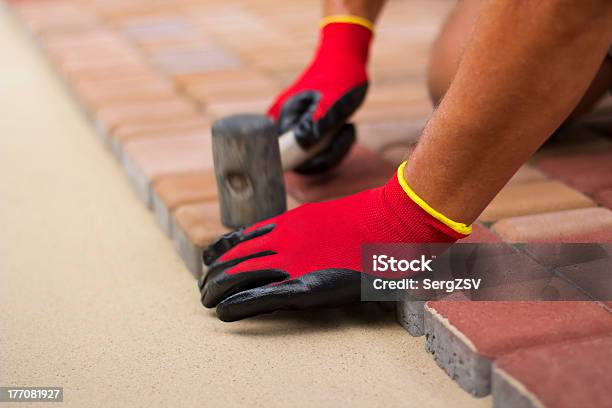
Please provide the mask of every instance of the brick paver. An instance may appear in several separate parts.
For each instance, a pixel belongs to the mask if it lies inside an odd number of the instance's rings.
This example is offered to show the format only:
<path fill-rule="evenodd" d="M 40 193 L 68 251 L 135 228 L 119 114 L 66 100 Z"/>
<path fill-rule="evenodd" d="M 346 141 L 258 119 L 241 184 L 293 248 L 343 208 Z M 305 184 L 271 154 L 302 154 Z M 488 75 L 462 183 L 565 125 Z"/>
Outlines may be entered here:
<path fill-rule="evenodd" d="M 512 183 L 503 188 L 478 218 L 485 222 L 491 222 L 510 217 L 551 212 L 596 206 L 594 202 L 583 194 L 557 181 L 534 181 L 527 183 Z"/>
<path fill-rule="evenodd" d="M 594 199 L 598 204 L 608 208 L 612 209 L 612 188 L 608 189 L 607 189 L 599 191 L 594 197 Z"/>
<path fill-rule="evenodd" d="M 152 195 L 151 191 L 152 183 L 161 176 L 209 170 L 213 168 L 212 149 L 210 131 L 206 130 L 169 137 L 148 139 L 133 140 L 125 144 L 123 151 L 123 165 L 129 179 L 136 188 L 139 195 L 148 206 L 152 206 Z"/>
<path fill-rule="evenodd" d="M 178 208 L 174 214 L 174 223 L 171 229 L 174 243 L 181 257 L 190 271 L 195 277 L 199 277 L 202 272 L 202 254 L 203 248 L 210 244 L 218 237 L 229 231 L 221 224 L 219 216 L 219 203 L 215 201 L 184 205 Z"/>
<path fill-rule="evenodd" d="M 200 172 L 163 176 L 155 184 L 153 194 L 153 208 L 158 222 L 169 235 L 171 234 L 172 221 L 171 216 L 172 212 L 180 206 L 195 203 L 213 201 L 217 201 L 217 190 L 214 170 Z"/>
<path fill-rule="evenodd" d="M 542 181 L 546 180 L 546 176 L 536 168 L 532 166 L 528 165 L 522 165 L 519 169 L 514 175 L 508 182 L 507 185 L 522 183 L 527 183 L 535 181 Z"/>
<path fill-rule="evenodd" d="M 286 178 L 288 192 L 298 200 L 304 202 L 320 201 L 344 196 L 370 188 L 381 186 L 391 177 L 396 168 L 368 149 L 360 145 L 355 145 L 349 155 L 338 167 L 326 174 L 318 176 L 302 176 L 296 173 L 287 173 Z"/>
<path fill-rule="evenodd" d="M 131 142 L 141 140 L 149 140 L 159 138 L 171 138 L 183 135 L 190 135 L 198 133 L 206 134 L 210 132 L 211 126 L 211 122 L 201 115 L 195 115 L 191 117 L 169 121 L 165 121 L 162 123 L 141 123 L 137 124 L 120 126 L 111 135 L 111 146 L 113 151 L 119 160 L 123 160 L 123 152 L 125 145 Z"/>
<path fill-rule="evenodd" d="M 170 98 L 150 101 L 146 102 L 123 102 L 100 107 L 95 114 L 96 123 L 99 129 L 108 132 L 123 124 L 162 122 L 171 119 L 171 120 L 191 118 L 197 111 L 193 104 L 183 98 L 176 96 L 171 96 Z"/>
<path fill-rule="evenodd" d="M 612 334 L 612 315 L 601 306 L 592 301 L 578 301 L 537 302 L 500 302 L 440 301 L 427 303 L 425 311 L 425 328 L 428 352 L 434 353 L 434 357 L 440 366 L 464 388 L 475 395 L 480 396 L 490 393 L 491 382 L 491 362 L 501 356 L 522 349 L 546 344 L 593 337 L 606 334 Z"/>
<path fill-rule="evenodd" d="M 524 242 L 595 242 L 608 236 L 612 230 L 612 210 L 600 207 L 580 209 L 508 218 L 500 220 L 493 225 L 492 230 L 506 241 L 519 243 Z"/>
<path fill-rule="evenodd" d="M 551 177 L 560 179 L 577 189 L 586 193 L 593 194 L 605 189 L 612 187 L 612 150 L 606 152 L 587 154 L 579 154 L 567 155 L 551 158 L 541 160 L 538 164 L 539 169 Z"/>
<path fill-rule="evenodd" d="M 498 359 L 494 367 L 492 391 L 495 406 L 519 407 L 538 407 L 542 406 L 564 408 L 587 407 L 605 407 L 610 405 L 610 379 L 609 374 L 612 369 L 612 335 L 521 350 Z"/>
<path fill-rule="evenodd" d="M 142 102 L 155 99 L 167 99 L 172 97 L 174 93 L 174 87 L 170 82 L 165 80 L 157 75 L 148 75 L 133 75 L 116 78 L 112 77 L 105 80 L 84 80 L 76 81 L 73 85 L 73 89 L 78 98 L 86 105 L 93 108 L 119 102 Z"/>
<path fill-rule="evenodd" d="M 357 130 L 359 141 L 369 148 L 375 151 L 380 151 L 386 148 L 400 145 L 406 150 L 408 146 L 415 145 L 425 125 L 425 119 L 421 118 L 414 120 L 392 121 L 387 122 L 361 123 L 358 125 Z"/>
<path fill-rule="evenodd" d="M 570 282 L 581 290 L 591 298 L 600 302 L 608 307 L 612 307 L 612 244 L 605 247 L 607 254 L 600 249 L 599 254 L 590 254 L 592 259 L 585 262 L 564 266 L 556 269 L 556 274 Z"/>

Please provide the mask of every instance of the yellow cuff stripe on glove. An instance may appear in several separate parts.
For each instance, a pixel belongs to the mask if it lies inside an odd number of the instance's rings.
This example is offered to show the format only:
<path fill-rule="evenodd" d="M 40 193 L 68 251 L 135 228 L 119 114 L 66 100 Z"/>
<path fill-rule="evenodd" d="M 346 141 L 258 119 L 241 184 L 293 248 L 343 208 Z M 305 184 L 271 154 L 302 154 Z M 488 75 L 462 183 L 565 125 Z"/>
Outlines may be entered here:
<path fill-rule="evenodd" d="M 374 30 L 374 23 L 367 19 L 362 17 L 351 15 L 330 15 L 323 18 L 320 23 L 320 27 L 322 28 L 329 24 L 334 23 L 346 23 L 359 25 L 364 27 L 373 32 Z"/>
<path fill-rule="evenodd" d="M 463 223 L 455 222 L 437 211 L 430 206 L 419 196 L 413 191 L 407 183 L 404 177 L 404 171 L 407 161 L 404 161 L 399 167 L 397 171 L 397 175 L 399 183 L 407 195 L 411 199 L 425 211 L 436 219 L 460 234 L 469 235 L 472 231 L 472 225 L 467 225 Z"/>

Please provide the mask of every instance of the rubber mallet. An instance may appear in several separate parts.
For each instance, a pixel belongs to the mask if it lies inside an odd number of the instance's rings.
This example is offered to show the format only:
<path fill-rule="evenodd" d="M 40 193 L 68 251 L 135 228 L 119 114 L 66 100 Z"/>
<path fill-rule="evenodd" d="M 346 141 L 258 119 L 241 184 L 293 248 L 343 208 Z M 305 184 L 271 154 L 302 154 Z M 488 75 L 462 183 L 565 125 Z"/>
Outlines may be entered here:
<path fill-rule="evenodd" d="M 325 148 L 330 143 L 326 140 L 308 149 L 301 148 L 291 130 L 279 137 L 274 122 L 264 115 L 246 114 L 239 114 L 220 119 L 213 123 L 212 134 L 213 157 L 222 222 L 227 227 L 236 228 L 278 215 L 286 211 L 286 194 L 283 174 L 285 170 L 293 169 L 306 161 Z"/>

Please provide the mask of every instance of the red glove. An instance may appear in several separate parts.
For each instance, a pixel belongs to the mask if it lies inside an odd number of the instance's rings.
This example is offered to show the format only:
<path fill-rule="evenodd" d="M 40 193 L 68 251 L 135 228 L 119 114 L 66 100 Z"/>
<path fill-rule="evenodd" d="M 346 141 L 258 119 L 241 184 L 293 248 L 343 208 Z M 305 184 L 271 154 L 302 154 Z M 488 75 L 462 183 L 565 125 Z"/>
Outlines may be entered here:
<path fill-rule="evenodd" d="M 359 246 L 363 243 L 451 243 L 471 233 L 471 227 L 451 221 L 431 208 L 410 189 L 403 179 L 403 164 L 395 177 L 382 187 L 366 191 L 334 201 L 306 204 L 286 213 L 223 236 L 204 252 L 204 262 L 211 267 L 200 283 L 203 305 L 210 308 L 216 306 L 219 318 L 224 321 L 232 321 L 281 309 L 302 309 L 312 307 L 337 305 L 359 301 L 360 297 L 361 259 Z"/>
<path fill-rule="evenodd" d="M 368 86 L 368 80 L 366 70 L 369 48 L 372 36 L 372 23 L 362 18 L 354 16 L 329 16 L 324 19 L 318 48 L 313 60 L 304 73 L 287 89 L 281 93 L 268 111 L 268 115 L 277 122 L 279 134 L 292 129 L 299 144 L 306 149 L 327 136 L 333 136 L 330 148 L 320 153 L 316 161 L 307 162 L 296 170 L 303 173 L 314 173 L 326 170 L 338 164 L 346 155 L 355 139 L 354 128 L 343 128 L 349 118 L 363 102 Z"/>

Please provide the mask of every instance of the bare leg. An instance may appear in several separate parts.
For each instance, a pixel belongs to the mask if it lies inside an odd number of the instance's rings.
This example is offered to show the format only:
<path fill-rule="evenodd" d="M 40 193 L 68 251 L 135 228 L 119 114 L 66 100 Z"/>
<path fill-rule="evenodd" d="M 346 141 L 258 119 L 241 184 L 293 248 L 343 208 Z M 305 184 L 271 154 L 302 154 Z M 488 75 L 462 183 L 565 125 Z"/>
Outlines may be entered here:
<path fill-rule="evenodd" d="M 432 48 L 428 73 L 428 86 L 430 95 L 434 104 L 438 104 L 448 89 L 456 71 L 479 14 L 487 0 L 460 0 L 442 28 Z M 612 59 L 608 58 L 603 63 L 588 89 L 577 106 L 569 116 L 569 118 L 574 118 L 589 111 L 612 85 Z M 499 53 L 503 53 L 503 46 L 499 48 Z"/>
<path fill-rule="evenodd" d="M 612 2 L 605 0 L 525 0 L 521 1 L 491 0 L 484 5 L 451 85 L 424 131 L 421 140 L 406 167 L 405 177 L 412 189 L 434 208 L 454 220 L 466 223 L 472 223 L 513 174 L 569 115 L 575 109 L 599 70 L 612 39 Z"/>

